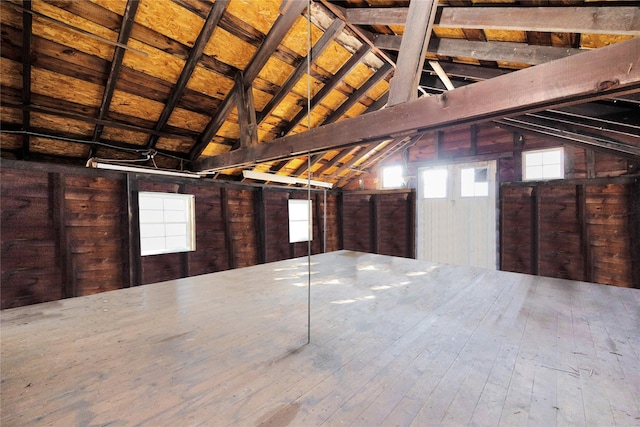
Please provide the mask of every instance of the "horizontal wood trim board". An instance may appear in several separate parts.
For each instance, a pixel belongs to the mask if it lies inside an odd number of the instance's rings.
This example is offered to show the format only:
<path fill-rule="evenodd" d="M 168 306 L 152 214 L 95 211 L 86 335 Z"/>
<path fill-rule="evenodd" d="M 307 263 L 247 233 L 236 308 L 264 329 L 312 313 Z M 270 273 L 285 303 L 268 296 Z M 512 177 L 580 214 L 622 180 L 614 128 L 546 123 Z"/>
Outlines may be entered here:
<path fill-rule="evenodd" d="M 270 142 L 229 152 L 213 157 L 197 160 L 194 165 L 195 170 L 219 170 L 292 157 L 303 154 L 383 140 L 398 134 L 404 135 L 440 129 L 453 125 L 477 123 L 568 104 L 610 97 L 617 93 L 634 92 L 640 89 L 640 39 L 634 39 L 543 64 L 452 90 L 441 95 L 426 97 L 346 120 L 312 129 L 304 133 L 278 138 Z M 549 76 L 554 76 L 554 91 L 547 90 Z M 502 96 L 505 88 L 509 88 L 510 97 Z"/>
<path fill-rule="evenodd" d="M 464 29 L 480 29 L 549 32 L 634 35 L 640 35 L 640 8 L 631 6 L 627 7 L 445 7 L 440 7 L 439 18 L 434 27 Z M 352 8 L 343 10 L 346 20 L 352 24 L 361 25 L 406 25 L 408 8 Z"/>

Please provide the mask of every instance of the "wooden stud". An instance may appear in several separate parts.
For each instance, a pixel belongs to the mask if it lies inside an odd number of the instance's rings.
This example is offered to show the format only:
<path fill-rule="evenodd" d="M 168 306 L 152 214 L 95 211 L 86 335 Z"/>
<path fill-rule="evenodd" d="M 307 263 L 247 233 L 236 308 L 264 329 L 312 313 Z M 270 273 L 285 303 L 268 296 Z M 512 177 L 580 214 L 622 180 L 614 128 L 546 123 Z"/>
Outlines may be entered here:
<path fill-rule="evenodd" d="M 243 83 L 243 72 L 238 72 L 235 77 L 236 81 L 234 88 L 237 92 L 235 98 L 237 101 L 238 121 L 240 130 L 239 146 L 243 148 L 257 144 L 258 142 L 256 111 L 255 110 L 253 92 L 250 84 L 247 88 Z"/>
<path fill-rule="evenodd" d="M 228 192 L 229 190 L 227 186 L 221 188 L 221 201 L 222 215 L 225 226 L 225 239 L 227 250 L 229 269 L 236 268 L 235 252 L 233 240 L 233 231 L 231 225 L 231 215 L 229 203 L 229 199 Z"/>
<path fill-rule="evenodd" d="M 594 281 L 594 265 L 593 252 L 591 244 L 591 238 L 588 221 L 587 203 L 586 200 L 586 184 L 575 185 L 576 187 L 578 218 L 580 229 L 580 244 L 581 248 L 584 268 L 584 277 L 581 279 L 588 282 Z"/>
<path fill-rule="evenodd" d="M 531 269 L 530 274 L 537 275 L 539 267 L 539 230 L 540 210 L 539 188 L 533 185 L 531 195 L 531 216 L 532 220 L 531 233 Z"/>
<path fill-rule="evenodd" d="M 49 177 L 52 201 L 53 222 L 55 229 L 57 248 L 57 257 L 59 264 L 61 274 L 62 294 L 64 298 L 68 298 L 77 296 L 77 286 L 71 250 L 71 246 L 69 243 L 69 236 L 67 232 L 66 219 L 66 209 L 65 196 L 66 190 L 65 175 L 61 173 L 50 173 Z"/>
<path fill-rule="evenodd" d="M 118 79 L 120 73 L 125 52 L 124 48 L 116 46 L 114 49 L 114 54 L 110 66 L 109 75 L 105 87 L 98 115 L 98 119 L 102 120 L 105 119 L 109 110 Z M 128 0 L 122 20 L 121 26 L 118 37 L 118 44 L 126 45 L 129 39 L 134 22 L 137 9 L 139 4 L 139 0 Z M 98 141 L 103 130 L 103 125 L 97 124 L 94 129 L 92 141 Z M 96 155 L 97 145 L 91 144 L 89 157 L 93 157 Z"/>
<path fill-rule="evenodd" d="M 407 198 L 406 221 L 406 257 L 416 259 L 416 228 L 415 224 L 416 220 L 416 213 L 417 206 L 416 201 L 417 197 L 416 190 L 412 189 Z"/>
<path fill-rule="evenodd" d="M 256 222 L 255 227 L 257 236 L 256 234 L 258 261 L 259 265 L 267 262 L 267 230 L 266 207 L 266 195 L 265 197 L 266 187 L 259 187 L 254 194 L 254 211 L 255 213 L 254 218 Z"/>
<path fill-rule="evenodd" d="M 523 175 L 522 153 L 523 149 L 524 141 L 524 137 L 521 133 L 513 132 L 513 155 L 514 177 L 514 181 L 522 181 Z"/>
<path fill-rule="evenodd" d="M 370 228 L 369 232 L 370 240 L 370 253 L 380 253 L 379 241 L 379 237 L 380 227 L 379 220 L 380 216 L 379 209 L 379 196 L 376 194 L 372 194 L 369 199 L 370 217 Z"/>
<path fill-rule="evenodd" d="M 629 236 L 640 236 L 640 179 L 636 179 L 634 183 L 630 187 L 627 200 L 628 206 L 628 211 L 632 213 L 629 217 Z M 631 238 L 630 240 L 631 246 L 630 251 L 632 271 L 632 286 L 636 288 L 640 288 L 640 239 L 636 238 Z"/>
<path fill-rule="evenodd" d="M 478 131 L 478 127 L 475 123 L 470 126 L 470 153 L 473 157 L 477 155 L 477 143 Z"/>
<path fill-rule="evenodd" d="M 139 200 L 138 194 L 139 190 L 139 185 L 137 177 L 133 174 L 126 173 L 126 180 L 127 207 L 128 217 L 128 241 L 129 251 L 128 255 L 129 263 L 129 281 L 128 286 L 131 287 L 142 285 L 142 262 L 140 238 Z"/>
<path fill-rule="evenodd" d="M 586 158 L 587 178 L 595 178 L 596 176 L 595 163 L 595 152 L 591 149 L 586 149 L 585 152 Z"/>

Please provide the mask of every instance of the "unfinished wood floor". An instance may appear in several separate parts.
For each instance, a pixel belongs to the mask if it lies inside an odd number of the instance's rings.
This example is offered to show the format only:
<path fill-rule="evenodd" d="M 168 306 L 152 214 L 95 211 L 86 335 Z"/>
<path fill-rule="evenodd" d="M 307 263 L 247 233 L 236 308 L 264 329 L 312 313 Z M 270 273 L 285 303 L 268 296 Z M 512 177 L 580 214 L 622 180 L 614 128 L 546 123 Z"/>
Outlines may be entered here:
<path fill-rule="evenodd" d="M 342 251 L 312 257 L 312 343 L 307 345 L 307 259 L 299 259 L 9 310 L 2 311 L 2 425 L 110 425 L 311 426 L 478 425 L 483 426 L 640 425 L 640 291 L 509 273 L 441 265 L 384 256 Z"/>

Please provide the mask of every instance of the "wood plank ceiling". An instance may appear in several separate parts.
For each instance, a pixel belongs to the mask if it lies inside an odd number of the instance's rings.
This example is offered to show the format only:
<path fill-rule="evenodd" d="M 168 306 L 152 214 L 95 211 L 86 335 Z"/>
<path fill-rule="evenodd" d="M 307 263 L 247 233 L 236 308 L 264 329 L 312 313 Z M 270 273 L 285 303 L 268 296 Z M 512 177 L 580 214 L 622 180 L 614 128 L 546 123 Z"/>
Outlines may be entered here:
<path fill-rule="evenodd" d="M 0 1 L 1 43 L 0 58 L 0 121 L 2 158 L 85 164 L 90 157 L 171 169 L 212 170 L 216 178 L 241 179 L 243 168 L 307 178 L 309 163 L 313 179 L 344 185 L 353 174 L 370 167 L 416 139 L 419 128 L 399 136 L 383 135 L 364 141 L 356 135 L 348 143 L 317 145 L 307 151 L 285 146 L 306 137 L 291 138 L 316 127 L 329 126 L 323 135 L 332 139 L 332 128 L 348 133 L 349 125 L 332 125 L 382 108 L 387 104 L 391 79 L 401 59 L 406 22 L 425 30 L 412 38 L 430 41 L 422 50 L 407 38 L 415 52 L 427 51 L 419 78 L 420 92 L 414 89 L 388 104 L 402 103 L 421 94 L 441 94 L 446 89 L 436 71 L 439 63 L 454 87 L 465 86 L 610 45 L 640 38 L 640 7 L 637 2 L 564 0 L 439 1 L 430 23 L 411 24 L 409 0 L 316 0 L 311 2 L 291 0 L 30 0 Z M 640 88 L 631 81 L 623 93 L 611 92 L 607 97 L 571 107 L 561 107 L 516 117 L 482 116 L 510 129 L 564 136 L 572 143 L 599 145 L 628 156 L 640 157 Z M 640 55 L 637 42 L 624 51 L 620 61 L 636 64 Z M 282 146 L 275 156 L 246 158 L 249 153 L 259 152 L 263 147 Z M 395 84 L 412 85 L 404 76 Z M 308 62 L 308 39 L 312 47 Z"/>

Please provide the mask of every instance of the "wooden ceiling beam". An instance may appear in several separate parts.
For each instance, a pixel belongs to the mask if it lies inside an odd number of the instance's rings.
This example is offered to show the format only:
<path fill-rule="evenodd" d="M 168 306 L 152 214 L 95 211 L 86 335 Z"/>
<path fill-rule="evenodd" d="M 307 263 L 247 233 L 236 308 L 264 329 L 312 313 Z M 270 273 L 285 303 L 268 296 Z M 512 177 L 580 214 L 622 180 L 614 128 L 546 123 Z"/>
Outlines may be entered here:
<path fill-rule="evenodd" d="M 437 0 L 410 1 L 405 27 L 407 30 L 402 38 L 395 72 L 390 82 L 388 105 L 392 106 L 401 103 L 416 99 L 419 80 L 421 75 L 426 51 L 430 40 L 438 4 Z"/>
<path fill-rule="evenodd" d="M 433 28 L 480 29 L 524 31 L 623 35 L 640 35 L 640 8 L 632 6 L 600 7 L 453 7 L 441 6 L 439 12 L 439 18 Z M 344 8 L 344 19 L 355 25 L 404 25 L 407 19 L 409 8 Z"/>
<path fill-rule="evenodd" d="M 534 121 L 528 120 L 526 117 L 505 118 L 494 122 L 503 128 L 520 132 L 531 133 L 561 140 L 566 143 L 600 151 L 637 160 L 640 159 L 640 146 L 625 143 L 609 138 L 603 138 L 591 135 L 588 135 L 576 130 L 559 129 L 556 122 L 540 120 Z"/>
<path fill-rule="evenodd" d="M 29 105 L 31 102 L 31 60 L 32 34 L 32 15 L 29 13 L 23 13 L 22 18 L 23 25 L 22 32 L 22 101 L 23 105 Z M 30 138 L 28 134 L 24 134 L 21 155 L 22 159 L 28 159 L 30 152 Z M 23 109 L 23 129 L 28 131 L 30 127 L 30 111 Z M 30 12 L 32 9 L 31 1 L 23 0 L 23 6 L 25 10 Z"/>
<path fill-rule="evenodd" d="M 250 61 L 244 72 L 243 82 L 246 87 L 251 86 L 253 81 L 275 51 L 280 43 L 300 16 L 307 6 L 307 2 L 301 1 L 293 1 L 289 0 L 281 6 L 281 15 L 279 15 L 263 42 Z M 193 160 L 199 157 L 226 119 L 236 101 L 236 91 L 234 87 L 228 94 L 220 107 L 209 122 L 190 151 L 189 157 Z"/>
<path fill-rule="evenodd" d="M 553 47 L 549 46 L 534 46 L 523 43 L 509 42 L 494 42 L 472 41 L 461 39 L 432 39 L 426 52 L 440 56 L 473 58 L 479 60 L 499 61 L 520 63 L 532 65 L 536 65 L 587 51 L 583 49 Z M 398 50 L 402 41 L 402 36 L 378 35 L 375 40 L 376 44 L 385 49 Z"/>
<path fill-rule="evenodd" d="M 611 97 L 618 94 L 640 91 L 640 39 L 632 39 L 627 41 L 543 64 L 452 90 L 441 95 L 425 97 L 346 120 L 312 129 L 302 133 L 275 139 L 270 142 L 247 148 L 225 153 L 195 162 L 194 169 L 202 171 L 238 167 L 355 145 L 445 128 L 453 125 L 472 124 L 570 104 Z M 553 87 L 549 87 L 549 78 L 553 78 Z M 503 96 L 506 90 L 510 96 Z"/>
<path fill-rule="evenodd" d="M 105 119 L 109 110 L 117 82 L 122 66 L 125 50 L 117 45 L 114 49 L 113 59 L 111 62 L 109 72 L 102 99 L 98 115 L 99 120 Z M 128 0 L 123 17 L 118 37 L 118 43 L 122 45 L 126 45 L 130 37 L 137 10 L 139 4 L 139 0 Z M 93 132 L 92 141 L 98 141 L 103 130 L 103 125 L 96 125 Z M 97 149 L 97 145 L 92 145 L 90 149 L 89 157 L 94 157 Z"/>
<path fill-rule="evenodd" d="M 243 83 L 243 72 L 238 72 L 236 76 L 236 81 L 234 87 L 237 92 L 236 97 L 237 101 L 238 121 L 240 130 L 239 147 L 245 147 L 254 145 L 258 143 L 258 136 L 257 132 L 258 128 L 253 93 L 250 86 L 246 87 Z"/>
<path fill-rule="evenodd" d="M 276 94 L 262 110 L 258 116 L 258 124 L 265 120 L 269 115 L 289 93 L 307 71 L 307 62 L 305 57 L 298 65 L 294 71 Z M 343 29 L 345 25 L 343 21 L 335 19 L 331 25 L 325 30 L 323 35 L 316 43 L 311 50 L 310 57 L 312 61 L 315 61 Z"/>
<path fill-rule="evenodd" d="M 187 60 L 176 83 L 173 87 L 169 97 L 163 108 L 161 114 L 156 123 L 155 130 L 160 131 L 163 129 L 178 103 L 183 93 L 186 86 L 203 54 L 206 46 L 218 25 L 225 11 L 228 4 L 228 0 L 217 0 L 209 12 L 201 30 L 190 52 Z M 157 135 L 152 135 L 147 144 L 147 148 L 154 148 L 158 139 Z"/>
<path fill-rule="evenodd" d="M 371 48 L 364 43 L 334 75 L 316 94 L 312 99 L 311 102 L 312 109 L 322 101 L 342 80 L 349 73 L 357 66 L 365 55 L 370 52 Z M 307 114 L 307 110 L 303 108 L 297 114 L 282 131 L 283 135 L 287 135 Z"/>

